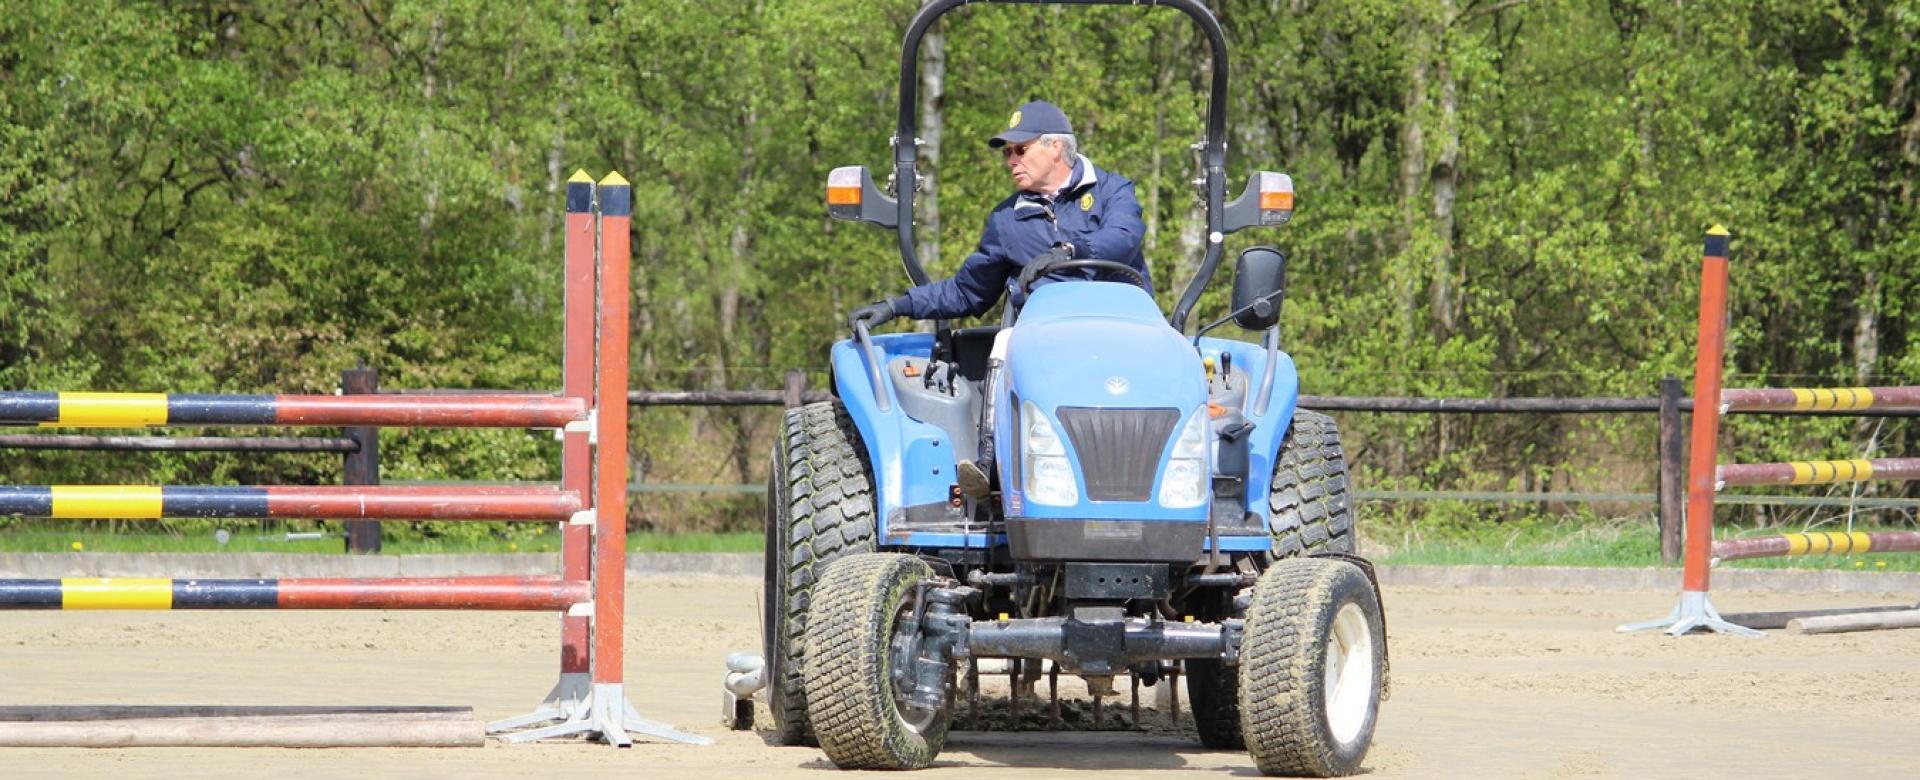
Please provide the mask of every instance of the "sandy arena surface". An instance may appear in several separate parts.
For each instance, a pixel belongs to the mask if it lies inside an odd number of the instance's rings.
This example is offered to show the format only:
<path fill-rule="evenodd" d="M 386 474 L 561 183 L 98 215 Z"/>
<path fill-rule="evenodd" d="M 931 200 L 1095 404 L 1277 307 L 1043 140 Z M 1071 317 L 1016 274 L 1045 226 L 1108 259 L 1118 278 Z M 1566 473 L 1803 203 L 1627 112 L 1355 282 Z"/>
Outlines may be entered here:
<path fill-rule="evenodd" d="M 1387 596 L 1393 684 L 1367 765 L 1369 777 L 1920 777 L 1920 630 L 1748 640 L 1715 636 L 1617 635 L 1614 624 L 1664 615 L 1675 593 L 1389 588 Z M 558 622 L 550 616 L 475 613 L 11 612 L 0 616 L 0 705 L 109 704 L 471 705 L 483 719 L 515 715 L 535 705 L 554 679 Z M 717 744 L 701 747 L 641 742 L 628 751 L 587 744 L 502 745 L 473 749 L 284 750 L 280 749 L 0 749 L 0 777 L 471 777 L 826 778 L 835 771 L 816 749 L 771 747 L 755 732 L 729 732 L 718 724 L 724 654 L 757 647 L 757 580 L 713 577 L 636 579 L 629 597 L 628 692 L 643 715 L 714 737 Z M 956 778 L 1137 777 L 1245 777 L 1256 775 L 1244 753 L 1205 751 L 1190 737 L 1119 732 L 958 732 L 928 777 Z M 1716 593 L 1721 609 L 1735 611 L 1912 603 L 1915 594 L 1746 594 Z"/>

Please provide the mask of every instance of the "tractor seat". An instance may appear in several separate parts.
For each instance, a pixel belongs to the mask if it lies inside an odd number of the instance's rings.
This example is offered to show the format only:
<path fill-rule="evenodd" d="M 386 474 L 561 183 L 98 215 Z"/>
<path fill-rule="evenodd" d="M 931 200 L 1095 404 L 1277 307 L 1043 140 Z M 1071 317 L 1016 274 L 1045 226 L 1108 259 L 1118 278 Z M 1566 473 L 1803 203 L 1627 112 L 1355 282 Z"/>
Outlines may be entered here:
<path fill-rule="evenodd" d="M 952 359 L 960 376 L 968 380 L 977 382 L 985 379 L 989 369 L 989 359 L 996 335 L 1002 326 L 994 325 L 955 329 L 951 334 Z"/>

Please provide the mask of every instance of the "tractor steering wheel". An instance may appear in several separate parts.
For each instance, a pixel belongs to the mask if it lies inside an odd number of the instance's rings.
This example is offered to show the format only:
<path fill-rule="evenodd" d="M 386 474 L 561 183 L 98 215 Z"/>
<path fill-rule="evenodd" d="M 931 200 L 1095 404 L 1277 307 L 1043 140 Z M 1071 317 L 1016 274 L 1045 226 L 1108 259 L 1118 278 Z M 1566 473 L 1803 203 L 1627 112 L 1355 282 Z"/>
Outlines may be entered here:
<path fill-rule="evenodd" d="M 1125 275 L 1136 285 L 1144 289 L 1150 285 L 1147 279 L 1137 268 L 1115 261 L 1095 259 L 1070 259 L 1051 264 L 1045 268 L 1048 274 L 1067 269 L 1086 268 Z M 1022 293 L 1031 293 L 1034 283 L 1045 276 L 1041 275 L 1027 282 L 1022 288 Z"/>

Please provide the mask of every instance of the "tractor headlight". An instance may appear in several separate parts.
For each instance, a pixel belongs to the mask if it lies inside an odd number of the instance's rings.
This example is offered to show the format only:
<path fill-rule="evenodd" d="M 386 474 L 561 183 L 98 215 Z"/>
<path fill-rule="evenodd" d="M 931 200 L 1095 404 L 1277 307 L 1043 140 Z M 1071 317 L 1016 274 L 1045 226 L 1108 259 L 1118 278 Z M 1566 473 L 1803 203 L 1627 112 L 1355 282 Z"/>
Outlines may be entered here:
<path fill-rule="evenodd" d="M 1020 420 L 1024 470 L 1023 485 L 1026 499 L 1032 503 L 1058 506 L 1069 506 L 1079 503 L 1078 485 L 1063 445 L 1053 426 L 1034 403 L 1027 401 L 1022 404 Z"/>
<path fill-rule="evenodd" d="M 1208 417 L 1203 409 L 1192 414 L 1173 444 L 1168 462 L 1163 471 L 1158 498 L 1160 505 L 1169 508 L 1188 508 L 1201 505 L 1207 500 L 1207 435 Z"/>

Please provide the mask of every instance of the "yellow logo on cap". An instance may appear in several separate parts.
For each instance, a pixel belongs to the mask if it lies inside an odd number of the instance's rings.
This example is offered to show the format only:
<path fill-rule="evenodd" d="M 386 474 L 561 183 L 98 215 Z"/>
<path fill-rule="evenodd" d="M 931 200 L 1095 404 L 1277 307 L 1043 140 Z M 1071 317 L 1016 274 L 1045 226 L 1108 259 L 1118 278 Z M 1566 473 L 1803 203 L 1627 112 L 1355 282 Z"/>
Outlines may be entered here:
<path fill-rule="evenodd" d="M 1016 127 L 1019 123 L 1022 116 L 1020 111 L 1016 110 L 1012 114 L 1009 120 L 1008 127 L 1011 128 Z"/>
<path fill-rule="evenodd" d="M 1094 202 L 1094 196 L 1090 192 L 1080 197 L 1079 204 L 1083 212 L 1090 211 Z"/>

